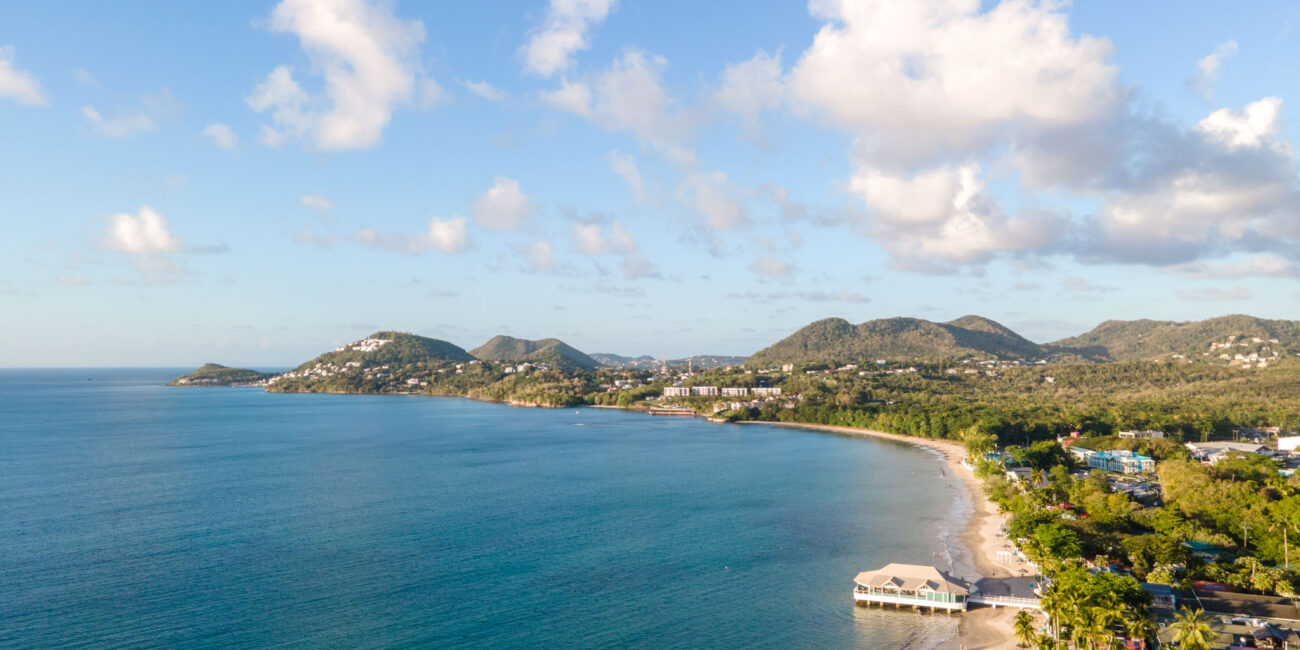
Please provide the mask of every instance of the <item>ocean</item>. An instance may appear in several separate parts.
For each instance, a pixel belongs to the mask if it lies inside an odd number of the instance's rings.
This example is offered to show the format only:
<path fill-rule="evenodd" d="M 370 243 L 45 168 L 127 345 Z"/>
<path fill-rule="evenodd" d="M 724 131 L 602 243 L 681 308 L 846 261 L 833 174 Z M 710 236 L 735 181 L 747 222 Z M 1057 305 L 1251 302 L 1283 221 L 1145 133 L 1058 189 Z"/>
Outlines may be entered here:
<path fill-rule="evenodd" d="M 943 565 L 954 517 L 954 494 L 936 454 L 910 445 L 757 425 L 727 425 L 601 409 L 526 409 L 460 399 L 407 396 L 271 394 L 256 388 L 173 388 L 163 385 L 183 370 L 0 370 L 0 647 L 488 647 L 605 648 L 646 647 L 889 648 L 930 646 L 955 634 L 957 617 L 853 606 L 853 575 L 894 561 Z"/>

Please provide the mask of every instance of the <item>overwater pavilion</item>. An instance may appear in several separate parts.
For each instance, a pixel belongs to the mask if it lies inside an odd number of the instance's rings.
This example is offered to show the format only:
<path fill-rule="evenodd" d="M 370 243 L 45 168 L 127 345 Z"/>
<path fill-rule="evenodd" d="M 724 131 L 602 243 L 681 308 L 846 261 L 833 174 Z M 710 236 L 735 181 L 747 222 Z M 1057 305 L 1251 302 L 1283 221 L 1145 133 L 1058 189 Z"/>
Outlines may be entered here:
<path fill-rule="evenodd" d="M 878 570 L 861 572 L 855 579 L 854 597 L 856 602 L 891 604 L 896 607 L 911 606 L 918 609 L 927 607 L 931 610 L 965 611 L 970 587 L 964 582 L 929 566 L 892 563 Z"/>

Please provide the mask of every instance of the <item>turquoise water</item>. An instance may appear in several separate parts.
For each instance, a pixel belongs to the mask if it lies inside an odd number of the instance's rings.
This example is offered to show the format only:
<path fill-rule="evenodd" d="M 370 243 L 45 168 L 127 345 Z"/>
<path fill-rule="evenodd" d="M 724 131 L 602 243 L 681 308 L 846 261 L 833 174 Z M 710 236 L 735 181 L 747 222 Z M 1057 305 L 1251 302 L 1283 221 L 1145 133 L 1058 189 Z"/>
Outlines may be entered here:
<path fill-rule="evenodd" d="M 905 445 L 760 426 L 721 425 L 606 410 L 519 409 L 458 399 L 392 396 L 280 395 L 247 388 L 171 388 L 161 385 L 178 370 L 12 370 L 0 374 L 0 646 L 295 647 L 920 647 L 951 636 L 956 618 L 853 607 L 850 590 L 855 573 L 892 561 L 934 563 L 954 502 L 934 454 Z"/>

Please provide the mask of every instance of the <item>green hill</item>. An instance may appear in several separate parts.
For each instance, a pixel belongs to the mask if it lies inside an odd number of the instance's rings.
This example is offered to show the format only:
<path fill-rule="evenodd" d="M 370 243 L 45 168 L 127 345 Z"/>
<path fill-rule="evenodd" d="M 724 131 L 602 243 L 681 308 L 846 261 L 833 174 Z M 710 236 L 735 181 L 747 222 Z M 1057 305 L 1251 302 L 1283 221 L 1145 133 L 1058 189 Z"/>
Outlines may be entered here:
<path fill-rule="evenodd" d="M 418 379 L 461 362 L 474 362 L 474 357 L 460 347 L 445 341 L 402 332 L 382 331 L 321 355 L 276 378 L 268 385 L 268 390 L 291 392 L 380 392 L 381 388 L 411 378 Z"/>
<path fill-rule="evenodd" d="M 476 358 L 486 361 L 548 363 L 558 368 L 590 370 L 600 367 L 601 363 L 582 352 L 557 339 L 528 340 L 502 335 L 498 335 L 471 352 Z"/>
<path fill-rule="evenodd" d="M 172 380 L 169 384 L 175 386 L 210 386 L 253 385 L 268 380 L 276 375 L 276 373 L 265 373 L 253 370 L 240 368 L 233 368 L 213 363 L 207 363 L 191 373 Z"/>
<path fill-rule="evenodd" d="M 836 363 L 878 359 L 944 360 L 971 357 L 1009 359 L 1035 359 L 1045 355 L 1044 349 L 994 321 L 978 316 L 966 316 L 948 323 L 938 323 L 916 318 L 894 318 L 874 320 L 855 325 L 841 318 L 830 318 L 814 322 L 749 358 L 746 365 L 768 366 L 787 363 Z"/>
<path fill-rule="evenodd" d="M 1236 361 L 1237 354 L 1249 358 L 1253 354 L 1256 359 L 1270 359 L 1293 355 L 1300 351 L 1300 321 L 1262 319 L 1246 315 L 1228 315 L 1199 321 L 1183 322 L 1147 320 L 1122 321 L 1110 320 L 1102 323 L 1088 333 L 1047 344 L 1052 349 L 1074 349 L 1087 358 L 1100 361 L 1125 361 L 1167 358 L 1178 355 L 1191 359 L 1219 361 Z"/>

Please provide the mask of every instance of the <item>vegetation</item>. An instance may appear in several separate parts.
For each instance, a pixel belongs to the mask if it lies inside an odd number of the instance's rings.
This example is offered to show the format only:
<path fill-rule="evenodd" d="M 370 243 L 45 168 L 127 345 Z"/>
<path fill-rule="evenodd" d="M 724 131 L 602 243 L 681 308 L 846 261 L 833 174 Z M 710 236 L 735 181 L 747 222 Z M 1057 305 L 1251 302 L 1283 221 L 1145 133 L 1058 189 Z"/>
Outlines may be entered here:
<path fill-rule="evenodd" d="M 265 373 L 253 370 L 240 368 L 233 368 L 213 363 L 207 363 L 191 373 L 177 378 L 168 383 L 174 386 L 212 386 L 253 385 L 268 380 L 276 375 L 276 373 Z"/>
<path fill-rule="evenodd" d="M 778 366 L 782 364 L 843 363 L 889 359 L 931 360 L 977 357 L 1010 358 L 1037 358 L 1043 356 L 1044 349 L 997 323 L 977 316 L 967 316 L 948 323 L 936 323 L 916 318 L 894 318 L 869 321 L 855 326 L 841 318 L 830 318 L 814 322 L 749 358 L 745 365 L 753 367 Z"/>
<path fill-rule="evenodd" d="M 483 345 L 470 352 L 475 358 L 485 361 L 548 363 L 556 367 L 572 370 L 593 370 L 602 364 L 598 361 L 557 339 L 526 340 L 502 335 L 498 335 Z"/>
<path fill-rule="evenodd" d="M 1179 322 L 1144 320 L 1128 321 L 1106 321 L 1087 333 L 1051 343 L 1050 348 L 1074 351 L 1087 358 L 1100 361 L 1130 361 L 1166 358 L 1176 354 L 1191 358 L 1198 358 L 1206 355 L 1217 358 L 1217 353 L 1209 354 L 1210 345 L 1233 339 L 1232 353 L 1278 352 L 1282 356 L 1291 356 L 1300 351 L 1300 322 L 1262 319 L 1244 315 L 1230 315 L 1194 322 Z"/>

